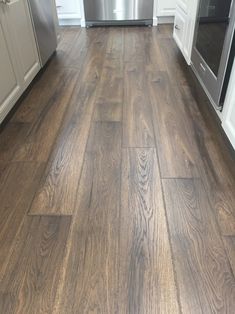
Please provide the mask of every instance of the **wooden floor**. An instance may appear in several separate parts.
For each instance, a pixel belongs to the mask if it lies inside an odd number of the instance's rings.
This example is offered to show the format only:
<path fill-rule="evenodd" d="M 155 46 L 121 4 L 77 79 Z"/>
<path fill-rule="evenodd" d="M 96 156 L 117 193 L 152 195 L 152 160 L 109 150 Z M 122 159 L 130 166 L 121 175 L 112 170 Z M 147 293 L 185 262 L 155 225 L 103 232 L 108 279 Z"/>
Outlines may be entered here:
<path fill-rule="evenodd" d="M 15 313 L 30 314 L 49 313 L 68 314 L 72 313 L 137 314 L 184 314 L 235 313 L 235 165 L 234 157 L 220 129 L 204 95 L 201 91 L 173 41 L 171 26 L 160 26 L 156 28 L 96 28 L 92 29 L 68 28 L 63 29 L 57 53 L 43 72 L 39 74 L 30 90 L 2 128 L 0 138 L 0 313 Z"/>

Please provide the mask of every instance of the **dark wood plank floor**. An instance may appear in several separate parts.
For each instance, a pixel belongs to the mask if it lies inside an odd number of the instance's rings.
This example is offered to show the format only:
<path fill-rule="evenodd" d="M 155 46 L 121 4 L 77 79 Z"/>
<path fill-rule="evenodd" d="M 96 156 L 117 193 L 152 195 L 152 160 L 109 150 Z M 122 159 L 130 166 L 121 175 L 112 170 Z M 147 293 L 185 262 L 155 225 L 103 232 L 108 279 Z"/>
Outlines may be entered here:
<path fill-rule="evenodd" d="M 63 28 L 57 53 L 35 80 L 32 86 L 8 120 L 1 128 L 0 139 L 0 313 L 8 314 L 17 313 L 79 314 L 92 313 L 115 314 L 162 314 L 216 313 L 233 314 L 235 310 L 235 164 L 234 155 L 219 126 L 205 96 L 182 57 L 172 38 L 172 26 L 162 25 L 156 28 L 131 27 L 82 29 L 77 27 Z"/>

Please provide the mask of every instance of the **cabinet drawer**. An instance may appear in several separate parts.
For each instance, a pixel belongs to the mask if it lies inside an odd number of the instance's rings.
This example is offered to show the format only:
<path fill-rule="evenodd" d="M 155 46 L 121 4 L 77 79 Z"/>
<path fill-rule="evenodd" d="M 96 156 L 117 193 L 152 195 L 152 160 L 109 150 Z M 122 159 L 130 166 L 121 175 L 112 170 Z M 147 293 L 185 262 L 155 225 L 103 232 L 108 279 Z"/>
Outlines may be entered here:
<path fill-rule="evenodd" d="M 186 28 L 187 18 L 186 14 L 179 9 L 177 7 L 175 18 L 174 27 L 174 31 L 173 36 L 179 48 L 183 51 L 183 47 L 184 43 L 185 35 Z"/>

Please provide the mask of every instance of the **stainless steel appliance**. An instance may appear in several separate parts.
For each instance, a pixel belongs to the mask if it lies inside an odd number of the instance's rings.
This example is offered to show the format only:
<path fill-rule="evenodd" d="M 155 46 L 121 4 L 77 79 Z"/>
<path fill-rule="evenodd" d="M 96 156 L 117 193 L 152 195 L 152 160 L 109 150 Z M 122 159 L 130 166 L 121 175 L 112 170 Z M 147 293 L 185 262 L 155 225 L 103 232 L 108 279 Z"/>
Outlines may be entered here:
<path fill-rule="evenodd" d="M 222 109 L 226 86 L 234 57 L 234 40 L 235 18 L 235 1 L 231 0 L 200 0 L 199 4 L 196 29 L 195 31 L 194 44 L 192 54 L 192 66 L 194 71 L 198 77 L 206 92 L 214 106 L 218 109 Z"/>
<path fill-rule="evenodd" d="M 152 25 L 153 21 L 153 0 L 84 0 L 85 17 L 87 26 L 100 25 L 127 25 L 131 24 L 140 25 Z"/>
<path fill-rule="evenodd" d="M 32 18 L 35 30 L 35 32 L 39 54 L 42 66 L 45 64 L 56 49 L 57 45 L 57 38 L 54 20 L 54 14 L 53 10 L 54 10 L 52 0 L 28 0 L 30 6 Z"/>

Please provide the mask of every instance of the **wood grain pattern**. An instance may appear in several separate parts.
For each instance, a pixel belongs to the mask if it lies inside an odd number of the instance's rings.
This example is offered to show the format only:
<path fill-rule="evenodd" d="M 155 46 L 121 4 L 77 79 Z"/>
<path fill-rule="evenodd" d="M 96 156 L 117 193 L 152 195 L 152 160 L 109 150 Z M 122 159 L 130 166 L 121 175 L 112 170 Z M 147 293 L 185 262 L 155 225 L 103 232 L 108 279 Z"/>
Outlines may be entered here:
<path fill-rule="evenodd" d="M 74 210 L 77 190 L 78 186 L 83 162 L 83 158 L 88 136 L 93 111 L 96 92 L 101 73 L 103 61 L 103 57 L 106 47 L 106 41 L 104 38 L 102 44 L 96 41 L 90 51 L 91 57 L 84 66 L 82 75 L 79 86 L 75 91 L 63 122 L 63 128 L 57 139 L 46 170 L 41 182 L 40 187 L 34 199 L 30 213 L 33 214 L 72 214 Z"/>
<path fill-rule="evenodd" d="M 95 42 L 99 43 L 101 39 L 106 37 L 106 31 L 103 29 L 90 29 L 75 27 L 64 27 L 60 41 L 56 52 L 56 56 L 52 60 L 52 64 L 54 68 L 58 68 L 69 67 L 80 71 L 83 67 L 86 58 L 89 53 L 90 48 Z"/>
<path fill-rule="evenodd" d="M 228 237 L 223 237 L 223 242 L 224 242 L 227 253 L 229 260 L 233 273 L 234 277 L 235 275 L 235 238 L 234 236 L 230 236 Z"/>
<path fill-rule="evenodd" d="M 10 257 L 11 252 L 15 244 L 15 237 L 30 206 L 35 192 L 37 188 L 44 169 L 45 164 L 27 163 L 5 163 L 0 165 L 0 201 L 1 199 L 0 211 L 0 278 Z"/>
<path fill-rule="evenodd" d="M 11 161 L 13 158 L 15 152 L 24 142 L 24 140 L 30 128 L 30 124 L 28 123 L 16 122 L 9 122 L 5 127 L 0 134 L 0 161 Z"/>
<path fill-rule="evenodd" d="M 133 27 L 131 28 L 124 28 L 124 62 L 138 62 L 146 62 L 146 58 L 145 51 L 146 53 L 144 42 L 145 35 L 149 31 L 144 28 L 137 27 Z"/>
<path fill-rule="evenodd" d="M 155 149 L 132 149 L 123 149 L 122 174 L 122 194 L 120 228 L 120 271 L 119 275 L 120 281 L 120 313 L 144 313 L 148 314 L 157 313 L 179 313 L 173 270 L 170 246 L 167 229 L 157 158 Z"/>
<path fill-rule="evenodd" d="M 16 122 L 27 123 L 33 124 L 40 116 L 44 109 L 44 108 L 48 103 L 54 93 L 56 87 L 61 80 L 64 74 L 64 68 L 56 68 L 49 64 L 44 70 L 39 73 L 34 82 L 33 88 L 29 89 L 26 96 L 22 101 L 19 107 L 12 118 L 12 121 Z"/>
<path fill-rule="evenodd" d="M 124 52 L 124 28 L 113 27 L 109 29 L 109 36 L 107 44 L 106 58 L 114 60 L 114 59 L 123 62 Z"/>
<path fill-rule="evenodd" d="M 153 115 L 154 127 L 160 163 L 161 174 L 163 178 L 168 177 L 195 177 L 199 176 L 196 161 L 196 157 L 198 153 L 196 145 L 194 145 L 188 118 L 185 114 L 180 105 L 177 96 L 174 92 L 174 86 L 171 85 L 166 72 L 153 71 L 149 71 L 148 78 L 148 85 L 150 93 L 153 110 Z"/>
<path fill-rule="evenodd" d="M 71 217 L 36 217 L 26 217 L 20 232 L 13 252 L 1 282 L 0 293 L 2 300 L 5 294 L 9 293 L 9 297 L 4 300 L 4 313 L 36 313 L 52 313 L 59 281 L 60 270 L 62 263 L 68 233 L 70 225 Z"/>
<path fill-rule="evenodd" d="M 234 161 L 234 157 L 231 153 L 231 150 L 227 147 L 225 139 L 222 135 L 216 123 L 209 123 L 209 118 L 213 113 L 207 110 L 202 116 L 200 111 L 192 88 L 184 84 L 178 92 L 178 94 L 181 99 L 188 117 L 192 131 L 191 133 L 200 154 L 194 155 L 197 159 L 198 171 L 207 189 L 209 198 L 216 215 L 222 234 L 226 236 L 235 236 L 235 173 L 233 165 Z M 202 102 L 203 95 L 199 95 L 198 102 Z"/>
<path fill-rule="evenodd" d="M 173 253 L 182 309 L 183 313 L 233 313 L 235 306 L 235 290 L 234 279 L 219 232 L 215 218 L 211 209 L 204 189 L 200 180 L 186 179 L 182 180 L 178 179 L 168 180 L 163 180 L 167 214 L 171 239 L 172 243 Z"/>
<path fill-rule="evenodd" d="M 123 53 L 124 49 L 123 28 L 110 28 L 104 64 L 99 87 L 96 99 L 94 116 L 94 120 L 99 121 L 121 121 L 122 119 L 123 91 L 123 78 L 124 74 L 123 69 Z"/>
<path fill-rule="evenodd" d="M 91 133 L 92 138 L 91 142 L 96 144 L 91 151 L 85 154 L 85 161 L 78 193 L 77 204 L 77 210 L 71 232 L 72 237 L 69 247 L 69 257 L 64 280 L 63 288 L 60 294 L 60 302 L 58 305 L 56 313 L 112 313 L 119 313 L 118 282 L 119 242 L 120 181 L 121 169 L 121 127 L 119 123 L 109 122 L 96 122 Z"/>
<path fill-rule="evenodd" d="M 163 56 L 163 52 L 159 43 L 159 36 L 160 35 L 156 34 L 156 30 L 155 28 L 151 28 L 150 30 L 145 29 L 144 37 L 144 41 L 143 43 L 145 51 L 145 64 L 147 68 L 160 70 L 162 71 L 166 70 L 166 66 L 165 62 L 166 62 L 165 58 Z"/>
<path fill-rule="evenodd" d="M 26 313 L 70 314 L 75 313 L 130 314 L 175 314 L 234 313 L 234 294 L 235 178 L 234 157 L 218 125 L 205 95 L 189 70 L 172 37 L 172 25 L 160 25 L 154 28 L 134 27 L 117 27 L 82 29 L 78 27 L 63 27 L 57 53 L 39 74 L 7 122 L 1 127 L 0 140 L 0 313 Z M 161 192 L 164 183 L 165 203 Z"/>
<path fill-rule="evenodd" d="M 183 85 L 190 85 L 192 81 L 190 78 L 189 73 L 189 68 L 182 54 L 176 44 L 172 36 L 168 37 L 170 38 L 164 37 L 166 38 L 161 38 L 157 37 L 157 39 L 159 43 L 159 47 L 162 54 L 163 59 L 166 66 L 165 69 L 169 77 L 169 79 L 172 85 L 178 88 L 179 88 Z"/>
<path fill-rule="evenodd" d="M 29 161 L 46 162 L 50 154 L 56 138 L 58 132 L 61 125 L 64 114 L 70 102 L 73 91 L 76 85 L 76 82 L 78 78 L 76 70 L 68 70 L 64 71 L 60 81 L 57 85 L 54 91 L 40 115 L 37 120 L 33 124 L 24 140 L 15 152 L 13 160 L 16 161 Z"/>
<path fill-rule="evenodd" d="M 100 86 L 98 90 L 95 104 L 95 108 L 94 119 L 97 121 L 121 121 L 122 119 L 123 92 L 123 62 L 115 59 L 106 59 L 104 63 L 103 70 L 101 78 Z"/>
<path fill-rule="evenodd" d="M 145 68 L 143 63 L 126 63 L 124 70 L 124 87 L 123 130 L 123 147 L 155 147 L 153 126 L 152 125 L 152 110 L 146 86 Z"/>

